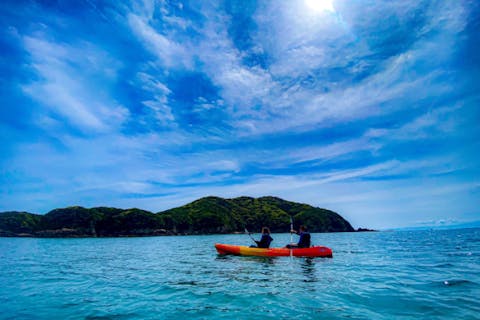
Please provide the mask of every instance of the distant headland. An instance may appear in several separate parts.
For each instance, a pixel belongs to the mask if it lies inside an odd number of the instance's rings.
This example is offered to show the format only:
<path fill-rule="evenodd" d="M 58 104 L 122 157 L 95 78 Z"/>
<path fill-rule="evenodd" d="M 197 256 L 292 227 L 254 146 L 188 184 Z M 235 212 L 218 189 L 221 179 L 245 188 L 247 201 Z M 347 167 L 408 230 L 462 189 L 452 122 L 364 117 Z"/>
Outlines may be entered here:
<path fill-rule="evenodd" d="M 290 228 L 290 217 L 293 217 L 295 227 L 305 223 L 311 232 L 356 232 L 351 224 L 337 213 L 330 210 L 315 207 L 305 204 L 287 201 L 279 198 L 270 196 L 257 198 L 247 197 L 241 197 L 230 199 L 210 196 L 199 199 L 183 206 L 156 213 L 135 208 L 131 209 L 122 209 L 107 207 L 84 208 L 78 206 L 55 209 L 43 215 L 24 212 L 13 211 L 0 213 L 0 236 L 7 237 L 116 237 L 205 234 L 223 234 L 244 232 L 245 228 L 257 232 L 263 226 L 269 226 L 272 232 L 288 232 Z M 371 231 L 367 229 L 359 229 L 356 231 Z"/>

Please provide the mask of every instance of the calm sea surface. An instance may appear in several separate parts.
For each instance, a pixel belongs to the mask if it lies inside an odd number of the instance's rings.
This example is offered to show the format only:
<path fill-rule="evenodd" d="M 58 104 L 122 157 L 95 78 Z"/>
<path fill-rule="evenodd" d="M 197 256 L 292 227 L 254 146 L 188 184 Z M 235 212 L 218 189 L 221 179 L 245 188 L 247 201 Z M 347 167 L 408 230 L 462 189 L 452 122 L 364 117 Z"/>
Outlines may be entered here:
<path fill-rule="evenodd" d="M 217 255 L 213 245 L 217 242 L 223 243 L 251 245 L 248 236 L 242 235 L 85 239 L 46 239 L 0 238 L 0 319 L 247 319 L 258 318 L 295 319 L 414 319 L 480 319 L 480 228 L 462 230 L 359 233 L 313 234 L 313 242 L 331 247 L 334 253 L 333 259 L 313 259 L 282 257 L 273 259 Z M 290 234 L 273 234 L 275 246 L 281 246 L 290 241 Z"/>

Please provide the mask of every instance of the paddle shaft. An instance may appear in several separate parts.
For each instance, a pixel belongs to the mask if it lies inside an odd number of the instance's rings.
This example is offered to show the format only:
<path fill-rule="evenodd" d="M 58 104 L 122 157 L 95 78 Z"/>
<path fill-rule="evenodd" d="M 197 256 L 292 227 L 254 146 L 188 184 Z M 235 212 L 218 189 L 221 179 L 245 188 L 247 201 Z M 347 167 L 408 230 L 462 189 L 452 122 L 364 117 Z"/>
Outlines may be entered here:
<path fill-rule="evenodd" d="M 293 233 L 292 235 L 293 227 L 293 219 L 291 215 L 290 218 L 290 229 L 291 239 L 290 244 L 294 243 L 293 242 Z M 291 247 L 290 250 L 290 256 L 292 259 L 293 253 Z"/>
<path fill-rule="evenodd" d="M 252 237 L 250 233 L 247 229 L 246 226 L 244 229 L 245 231 L 250 237 L 255 244 L 256 244 L 256 240 Z"/>
<path fill-rule="evenodd" d="M 290 227 L 291 239 L 290 243 L 293 243 L 293 232 L 292 234 L 293 226 L 293 219 L 291 215 L 290 217 Z"/>

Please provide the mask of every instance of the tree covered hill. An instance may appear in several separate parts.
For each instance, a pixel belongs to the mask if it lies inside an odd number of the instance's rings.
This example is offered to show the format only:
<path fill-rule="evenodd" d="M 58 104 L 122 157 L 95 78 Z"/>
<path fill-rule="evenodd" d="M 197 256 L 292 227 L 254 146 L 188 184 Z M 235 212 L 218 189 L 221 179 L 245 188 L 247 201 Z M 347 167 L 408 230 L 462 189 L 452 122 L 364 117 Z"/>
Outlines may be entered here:
<path fill-rule="evenodd" d="M 134 208 L 126 210 L 106 207 L 85 208 L 76 206 L 52 210 L 44 215 L 34 214 L 26 212 L 0 212 L 0 236 L 61 237 L 95 237 L 140 236 L 182 234 L 209 234 L 242 232 L 246 229 L 258 232 L 262 226 L 269 226 L 272 232 L 288 232 L 290 228 L 290 216 L 292 217 L 296 228 L 302 224 L 307 225 L 311 232 L 348 232 L 355 231 L 350 224 L 338 214 L 330 210 L 313 207 L 309 205 L 287 201 L 276 197 L 263 197 L 259 198 L 241 197 L 230 199 L 225 199 L 217 197 L 205 197 L 183 206 L 156 213 Z"/>

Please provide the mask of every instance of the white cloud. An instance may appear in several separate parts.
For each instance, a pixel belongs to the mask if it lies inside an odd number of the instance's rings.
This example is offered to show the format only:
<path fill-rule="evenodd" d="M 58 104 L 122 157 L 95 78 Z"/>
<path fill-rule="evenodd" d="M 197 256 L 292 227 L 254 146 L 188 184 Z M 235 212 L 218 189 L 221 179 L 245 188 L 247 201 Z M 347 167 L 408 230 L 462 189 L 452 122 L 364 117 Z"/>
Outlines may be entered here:
<path fill-rule="evenodd" d="M 101 81 L 113 81 L 116 77 L 115 72 L 119 65 L 105 53 L 88 43 L 80 43 L 76 46 L 51 42 L 45 39 L 26 36 L 23 43 L 31 58 L 30 67 L 38 74 L 39 79 L 23 86 L 24 92 L 43 104 L 52 113 L 66 119 L 69 124 L 85 132 L 105 132 L 117 127 L 129 116 L 128 110 L 113 100 L 105 93 L 98 89 L 92 82 L 91 78 L 99 75 Z M 58 127 L 58 122 L 49 119 L 48 111 L 39 112 L 39 124 L 55 123 Z"/>
<path fill-rule="evenodd" d="M 241 61 L 242 53 L 235 48 L 234 44 L 227 34 L 227 22 L 226 17 L 219 15 L 209 15 L 209 20 L 203 29 L 199 30 L 202 34 L 203 40 L 195 50 L 198 57 L 204 64 L 204 70 L 212 80 L 214 84 L 220 88 L 220 95 L 225 103 L 225 107 L 231 118 L 230 120 L 234 125 L 238 119 L 248 115 L 254 117 L 262 117 L 263 110 L 255 110 L 260 106 L 261 108 L 268 107 L 268 96 L 271 92 L 272 86 L 272 81 L 269 74 L 264 70 L 256 67 L 250 68 L 243 65 Z"/>
<path fill-rule="evenodd" d="M 161 34 L 148 24 L 148 17 L 144 18 L 131 14 L 128 18 L 130 24 L 140 38 L 147 43 L 167 67 L 189 67 L 191 59 L 196 55 L 203 63 L 203 69 L 220 89 L 221 100 L 225 103 L 218 107 L 223 108 L 230 117 L 224 120 L 234 127 L 239 135 L 259 134 L 289 130 L 308 130 L 315 126 L 323 126 L 339 122 L 366 118 L 375 115 L 388 114 L 407 105 L 415 107 L 414 102 L 451 91 L 452 87 L 436 83 L 442 73 L 437 71 L 416 75 L 410 71 L 441 46 L 423 42 L 386 60 L 376 60 L 376 72 L 361 82 L 338 83 L 328 77 L 334 69 L 350 70 L 352 77 L 366 68 L 371 68 L 371 63 L 365 58 L 375 53 L 366 42 L 358 39 L 355 27 L 367 28 L 371 20 L 355 23 L 363 17 L 349 16 L 345 22 L 341 16 L 349 11 L 347 6 L 336 15 L 329 15 L 323 20 L 304 11 L 299 3 L 275 4 L 271 7 L 263 7 L 254 15 L 259 29 L 250 35 L 255 43 L 251 51 L 266 52 L 271 58 L 269 69 L 265 70 L 257 66 L 249 67 L 243 64 L 242 59 L 246 53 L 237 48 L 227 32 L 231 17 L 220 14 L 218 8 L 207 5 L 201 7 L 207 20 L 201 25 L 191 25 L 201 35 L 196 41 L 177 43 L 171 40 L 168 34 Z M 407 19 L 419 7 L 412 3 L 406 5 L 394 5 L 379 9 L 369 7 L 364 10 L 374 10 L 377 17 L 383 9 L 400 19 Z M 301 82 L 305 76 L 316 80 L 307 86 Z M 268 18 L 272 10 L 279 13 L 275 18 Z M 449 15 L 447 19 L 456 20 L 456 16 Z M 429 90 L 421 90 L 425 85 L 429 84 Z M 448 56 L 448 50 L 442 50 Z"/>
<path fill-rule="evenodd" d="M 363 16 L 348 16 L 345 22 L 341 16 L 350 10 L 347 6 L 336 16 L 322 20 L 300 11 L 298 3 L 278 4 L 273 2 L 273 7 L 257 12 L 255 16 L 260 31 L 251 35 L 256 43 L 255 51 L 266 52 L 272 60 L 268 70 L 243 65 L 241 59 L 244 54 L 236 48 L 226 33 L 228 19 L 221 16 L 216 19 L 211 18 L 203 31 L 206 41 L 201 44 L 200 57 L 206 64 L 206 71 L 221 89 L 222 97 L 230 109 L 231 121 L 241 135 L 259 134 L 291 130 L 308 130 L 315 127 L 381 115 L 387 115 L 400 109 L 422 107 L 421 101 L 452 92 L 454 87 L 438 80 L 446 74 L 439 69 L 417 74 L 414 70 L 421 64 L 429 63 L 431 56 L 442 52 L 443 60 L 449 59 L 454 50 L 454 39 L 447 39 L 447 45 L 443 41 L 431 42 L 409 35 L 414 39 L 411 46 L 389 58 L 368 61 L 376 53 L 365 40 L 359 38 L 356 28 L 366 28 L 377 23 Z M 412 14 L 421 8 L 419 4 L 411 2 L 403 5 L 386 5 L 381 8 L 370 7 L 362 9 L 374 11 L 374 16 L 392 15 L 401 21 L 411 19 Z M 462 9 L 460 5 L 446 6 L 439 15 L 427 15 L 427 25 L 436 25 L 429 28 L 443 28 L 434 21 L 448 18 L 448 23 L 461 29 Z M 351 77 L 369 67 L 374 73 L 359 83 L 351 82 L 339 83 L 329 74 L 340 68 Z M 303 77 L 310 77 L 315 81 L 305 86 L 301 81 Z M 270 9 L 277 13 L 273 16 Z"/>
<path fill-rule="evenodd" d="M 462 120 L 457 118 L 455 115 L 462 107 L 461 103 L 451 107 L 438 107 L 419 116 L 409 122 L 404 123 L 401 127 L 397 128 L 370 129 L 365 133 L 365 137 L 380 141 L 384 144 L 397 140 L 407 140 L 414 141 L 420 139 L 435 139 L 439 137 L 453 132 L 455 128 L 459 125 Z"/>
<path fill-rule="evenodd" d="M 175 127 L 175 118 L 172 112 L 172 109 L 169 104 L 169 95 L 171 94 L 171 90 L 155 76 L 147 72 L 138 72 L 135 81 L 131 81 L 131 84 L 140 88 L 151 95 L 150 100 L 141 101 L 141 103 L 152 111 L 146 116 L 150 119 L 146 121 L 158 124 L 164 128 Z"/>
<path fill-rule="evenodd" d="M 161 64 L 167 67 L 185 67 L 190 68 L 192 67 L 191 56 L 188 49 L 181 44 L 178 44 L 167 36 L 160 33 L 151 26 L 150 26 L 147 19 L 134 14 L 128 14 L 128 22 L 134 33 L 138 35 L 148 49 L 160 59 Z"/>

